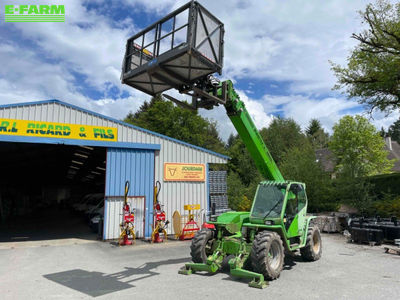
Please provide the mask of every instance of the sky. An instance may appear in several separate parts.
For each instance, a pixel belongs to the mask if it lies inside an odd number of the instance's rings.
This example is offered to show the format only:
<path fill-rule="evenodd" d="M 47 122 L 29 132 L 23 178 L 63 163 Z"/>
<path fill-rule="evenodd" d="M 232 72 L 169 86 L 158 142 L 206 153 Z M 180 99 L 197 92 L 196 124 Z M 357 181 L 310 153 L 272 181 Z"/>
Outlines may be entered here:
<path fill-rule="evenodd" d="M 200 0 L 199 2 L 223 22 L 225 27 L 224 67 L 221 79 L 231 79 L 259 129 L 267 127 L 274 117 L 293 118 L 304 130 L 312 118 L 318 118 L 327 132 L 332 132 L 332 125 L 345 115 L 365 114 L 378 129 L 389 126 L 400 117 L 398 110 L 388 116 L 375 111 L 371 116 L 366 114 L 366 110 L 354 100 L 349 100 L 338 91 L 332 91 L 335 81 L 329 61 L 344 65 L 355 43 L 350 37 L 353 32 L 360 32 L 362 25 L 358 11 L 363 10 L 370 1 L 358 0 L 286 0 L 247 0 Z M 179 7 L 188 1 L 156 0 L 149 1 L 141 0 L 109 1 L 98 0 L 34 1 L 35 4 L 65 4 L 66 23 L 4 23 L 4 4 L 27 4 L 27 1 L 6 1 L 0 0 L 0 104 L 17 103 L 51 99 L 57 99 L 122 120 L 129 111 L 136 111 L 144 101 L 151 97 L 120 82 L 121 67 L 127 38 Z M 217 121 L 220 134 L 224 140 L 235 131 L 222 106 L 210 111 L 200 110 L 200 115 Z M 180 96 L 177 92 L 171 91 L 176 97 Z"/>

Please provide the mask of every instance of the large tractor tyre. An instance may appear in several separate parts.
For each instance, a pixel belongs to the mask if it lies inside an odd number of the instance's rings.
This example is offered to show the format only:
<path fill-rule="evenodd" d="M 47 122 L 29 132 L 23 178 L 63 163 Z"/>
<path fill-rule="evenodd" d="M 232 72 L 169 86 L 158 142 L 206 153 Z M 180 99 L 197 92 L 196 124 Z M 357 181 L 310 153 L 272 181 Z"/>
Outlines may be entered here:
<path fill-rule="evenodd" d="M 253 242 L 250 259 L 251 259 L 252 267 L 255 272 L 263 274 L 265 279 L 273 280 L 279 277 L 284 265 L 284 249 L 282 241 L 280 237 L 277 233 L 268 231 L 262 231 L 257 234 Z"/>
<path fill-rule="evenodd" d="M 310 226 L 307 233 L 307 238 L 305 247 L 301 248 L 300 250 L 302 258 L 307 261 L 314 261 L 319 260 L 322 254 L 322 244 L 321 235 L 319 230 L 318 227 Z"/>
<path fill-rule="evenodd" d="M 190 247 L 191 251 L 190 253 L 193 261 L 195 263 L 206 263 L 207 257 L 212 254 L 213 250 L 214 235 L 212 231 L 209 229 L 203 228 L 197 232 L 193 239 Z"/>

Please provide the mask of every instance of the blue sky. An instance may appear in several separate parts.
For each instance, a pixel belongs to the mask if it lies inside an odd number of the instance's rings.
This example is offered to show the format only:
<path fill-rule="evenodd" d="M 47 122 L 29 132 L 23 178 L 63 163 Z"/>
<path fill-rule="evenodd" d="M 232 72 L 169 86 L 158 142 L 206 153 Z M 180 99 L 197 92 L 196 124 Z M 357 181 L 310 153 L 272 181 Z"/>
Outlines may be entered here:
<path fill-rule="evenodd" d="M 343 95 L 331 89 L 335 82 L 328 60 L 343 64 L 355 44 L 350 38 L 351 33 L 360 31 L 361 21 L 357 12 L 364 9 L 368 1 L 360 0 L 347 0 L 307 1 L 295 0 L 281 1 L 277 0 L 259 1 L 232 0 L 228 1 L 200 0 L 203 5 L 217 16 L 225 25 L 225 55 L 222 79 L 232 79 L 256 124 L 260 128 L 268 125 L 275 116 L 292 117 L 305 129 L 311 118 L 318 118 L 329 132 L 334 123 L 346 114 L 364 113 L 364 109 L 354 101 L 347 100 Z M 56 98 L 104 114 L 121 119 L 130 111 L 135 111 L 149 96 L 120 83 L 120 74 L 126 39 L 171 11 L 186 3 L 186 1 L 159 0 L 147 1 L 143 0 L 109 1 L 96 0 L 88 1 L 75 0 L 63 1 L 34 1 L 38 4 L 64 4 L 66 11 L 66 23 L 4 23 L 4 4 L 27 4 L 20 0 L 1 3 L 0 10 L 0 104 L 22 102 Z M 211 111 L 200 111 L 201 115 L 218 121 L 220 133 L 225 140 L 234 129 L 223 110 L 219 108 Z M 374 113 L 371 121 L 378 127 L 391 125 L 400 115 L 396 112 L 387 117 L 381 113 Z M 175 97 L 180 95 L 173 91 Z"/>

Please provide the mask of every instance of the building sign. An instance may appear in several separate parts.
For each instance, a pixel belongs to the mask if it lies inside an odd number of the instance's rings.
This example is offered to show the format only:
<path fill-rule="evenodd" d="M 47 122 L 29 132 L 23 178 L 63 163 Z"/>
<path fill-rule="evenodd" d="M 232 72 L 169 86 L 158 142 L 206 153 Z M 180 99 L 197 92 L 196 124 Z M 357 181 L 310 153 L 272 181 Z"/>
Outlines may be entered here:
<path fill-rule="evenodd" d="M 55 138 L 68 139 L 91 140 L 100 141 L 117 141 L 117 128 L 95 126 L 47 122 L 23 120 L 5 119 L 0 119 L 0 135 L 10 135 L 17 136 L 38 137 Z"/>
<path fill-rule="evenodd" d="M 164 181 L 198 181 L 205 182 L 205 164 L 194 164 L 172 163 L 164 163 Z"/>

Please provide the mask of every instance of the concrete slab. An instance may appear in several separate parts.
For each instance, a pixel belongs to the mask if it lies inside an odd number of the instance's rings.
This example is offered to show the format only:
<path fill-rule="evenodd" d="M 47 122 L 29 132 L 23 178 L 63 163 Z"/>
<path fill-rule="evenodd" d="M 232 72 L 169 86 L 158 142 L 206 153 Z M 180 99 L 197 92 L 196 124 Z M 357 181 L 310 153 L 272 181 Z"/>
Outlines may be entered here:
<path fill-rule="evenodd" d="M 190 241 L 155 244 L 142 243 L 136 246 L 119 247 L 109 243 L 102 242 L 82 243 L 66 245 L 50 245 L 46 247 L 31 247 L 0 250 L 0 290 L 2 299 L 176 299 L 268 299 L 382 299 L 387 298 L 396 299 L 400 293 L 400 256 L 385 254 L 383 248 L 352 244 L 348 244 L 343 236 L 323 234 L 323 257 L 317 262 L 305 262 L 299 257 L 286 259 L 284 268 L 279 279 L 272 281 L 265 290 L 249 288 L 246 280 L 233 279 L 226 273 L 210 274 L 179 275 L 178 270 L 186 262 L 190 261 Z"/>

